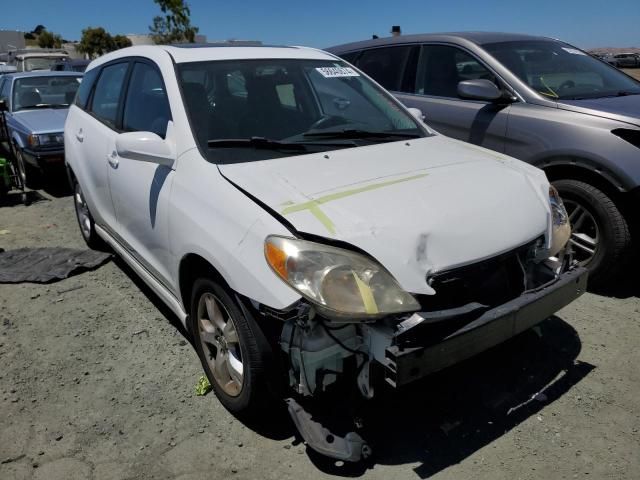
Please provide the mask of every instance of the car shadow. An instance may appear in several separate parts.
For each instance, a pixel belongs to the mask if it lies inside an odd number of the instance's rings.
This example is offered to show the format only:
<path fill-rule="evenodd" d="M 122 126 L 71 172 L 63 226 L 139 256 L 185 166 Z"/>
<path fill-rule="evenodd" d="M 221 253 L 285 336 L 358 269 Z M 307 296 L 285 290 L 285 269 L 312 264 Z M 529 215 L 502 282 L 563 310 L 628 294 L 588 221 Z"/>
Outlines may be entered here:
<path fill-rule="evenodd" d="M 376 464 L 395 465 L 420 463 L 414 470 L 420 478 L 427 478 L 463 460 L 502 436 L 564 395 L 590 373 L 596 366 L 576 360 L 581 350 L 581 341 L 574 328 L 556 315 L 535 327 L 471 359 L 432 375 L 401 389 L 379 388 L 375 399 L 366 403 L 356 414 L 363 419 L 364 428 L 358 431 L 372 447 L 374 455 L 366 461 L 355 463 L 344 463 L 322 456 L 307 447 L 308 458 L 320 470 L 333 476 L 360 477 Z M 302 442 L 283 403 L 257 419 L 240 419 L 247 428 L 264 437 L 275 440 L 291 438 L 294 445 Z M 191 336 L 176 316 L 121 258 L 116 256 L 114 261 L 167 320 L 193 345 Z M 333 394 L 326 404 L 319 405 L 326 416 L 341 417 L 335 412 L 343 412 L 345 418 L 352 419 L 343 396 Z"/>
<path fill-rule="evenodd" d="M 409 387 L 395 391 L 386 391 L 362 413 L 365 427 L 361 434 L 370 444 L 374 453 L 370 461 L 353 464 L 333 461 L 308 449 L 309 457 L 316 467 L 326 473 L 348 477 L 359 477 L 375 464 L 394 465 L 420 463 L 414 470 L 420 478 L 428 478 L 450 466 L 458 463 L 502 436 L 565 394 L 594 369 L 593 365 L 576 360 L 581 348 L 581 342 L 575 330 L 560 318 L 552 317 L 538 326 L 472 359 L 428 377 Z"/>
<path fill-rule="evenodd" d="M 0 207 L 12 207 L 22 205 L 27 205 L 25 206 L 44 201 L 48 201 L 48 199 L 41 195 L 38 191 L 30 190 L 24 192 L 16 190 L 12 190 L 5 195 L 0 197 Z"/>

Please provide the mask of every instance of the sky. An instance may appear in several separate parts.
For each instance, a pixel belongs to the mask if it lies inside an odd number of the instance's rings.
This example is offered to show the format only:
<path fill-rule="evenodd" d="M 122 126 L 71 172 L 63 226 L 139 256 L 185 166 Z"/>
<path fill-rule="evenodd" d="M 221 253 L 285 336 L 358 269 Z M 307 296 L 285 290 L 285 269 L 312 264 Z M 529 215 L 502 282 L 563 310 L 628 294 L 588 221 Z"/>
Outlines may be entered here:
<path fill-rule="evenodd" d="M 365 2 L 352 0 L 303 2 L 299 0 L 235 0 L 220 2 L 213 0 L 189 0 L 192 21 L 210 41 L 232 39 L 260 40 L 272 44 L 304 45 L 321 48 L 348 42 L 370 38 L 372 34 L 388 36 L 391 25 L 401 25 L 403 33 L 415 33 L 480 30 L 524 33 L 554 37 L 583 48 L 606 47 L 640 47 L 640 0 L 537 0 L 525 2 L 496 0 L 490 1 L 393 1 L 371 0 Z M 70 40 L 79 40 L 82 28 L 101 26 L 112 34 L 147 33 L 153 17 L 161 12 L 153 0 L 34 0 L 22 1 L 0 0 L 0 5 L 11 3 L 11 8 L 1 8 L 0 29 L 32 31 L 38 23 Z"/>

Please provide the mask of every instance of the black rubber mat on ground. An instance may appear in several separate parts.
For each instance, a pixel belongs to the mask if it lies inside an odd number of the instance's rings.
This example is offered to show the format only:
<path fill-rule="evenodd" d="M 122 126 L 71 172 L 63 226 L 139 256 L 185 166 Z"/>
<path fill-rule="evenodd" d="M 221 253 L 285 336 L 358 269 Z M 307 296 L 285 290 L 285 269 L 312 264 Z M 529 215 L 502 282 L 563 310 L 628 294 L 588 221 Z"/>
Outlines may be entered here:
<path fill-rule="evenodd" d="M 55 247 L 45 248 L 24 248 L 6 251 L 0 250 L 0 283 L 20 283 L 24 282 L 41 283 L 47 283 L 67 278 L 72 275 L 96 268 L 105 263 L 111 258 L 111 254 L 90 250 L 84 250 Z"/>

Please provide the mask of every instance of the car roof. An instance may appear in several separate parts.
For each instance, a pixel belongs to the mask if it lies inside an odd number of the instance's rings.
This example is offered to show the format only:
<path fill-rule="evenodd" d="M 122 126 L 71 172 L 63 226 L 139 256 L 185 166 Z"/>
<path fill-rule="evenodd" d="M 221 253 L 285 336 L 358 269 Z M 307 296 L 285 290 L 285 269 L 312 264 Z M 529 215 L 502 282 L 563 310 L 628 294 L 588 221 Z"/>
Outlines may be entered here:
<path fill-rule="evenodd" d="M 64 76 L 79 77 L 83 76 L 82 72 L 59 71 L 39 70 L 24 72 L 11 73 L 3 76 L 6 78 L 13 79 L 35 77 Z"/>
<path fill-rule="evenodd" d="M 380 46 L 409 43 L 437 42 L 458 43 L 461 41 L 468 41 L 479 45 L 502 42 L 513 41 L 557 41 L 556 39 L 545 37 L 522 34 L 497 32 L 447 32 L 443 33 L 437 33 L 404 35 L 359 41 L 335 46 L 325 49 L 331 53 L 340 52 L 345 52 Z"/>
<path fill-rule="evenodd" d="M 26 52 L 17 54 L 15 58 L 20 58 L 25 59 L 23 58 L 40 57 L 68 57 L 68 54 L 63 52 L 44 52 Z"/>
<path fill-rule="evenodd" d="M 254 44 L 250 42 L 229 42 L 231 43 L 207 44 L 154 45 L 145 45 L 129 47 L 112 52 L 97 59 L 89 66 L 91 68 L 119 58 L 134 56 L 140 56 L 144 57 L 153 54 L 157 54 L 158 49 L 168 53 L 175 63 L 180 63 L 219 60 L 264 59 L 299 59 L 322 60 L 335 60 L 334 56 L 322 50 L 297 46 L 277 46 Z"/>

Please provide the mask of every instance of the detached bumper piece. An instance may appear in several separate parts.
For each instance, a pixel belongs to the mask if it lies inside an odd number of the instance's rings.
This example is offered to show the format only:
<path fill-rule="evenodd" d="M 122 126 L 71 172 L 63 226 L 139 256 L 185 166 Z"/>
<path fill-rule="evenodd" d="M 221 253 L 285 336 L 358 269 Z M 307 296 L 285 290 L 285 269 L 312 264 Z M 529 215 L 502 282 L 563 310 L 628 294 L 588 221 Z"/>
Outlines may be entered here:
<path fill-rule="evenodd" d="M 329 457 L 344 461 L 353 462 L 357 462 L 370 456 L 372 452 L 370 448 L 358 433 L 354 432 L 349 432 L 343 437 L 339 437 L 333 434 L 326 428 L 312 419 L 312 415 L 303 409 L 303 407 L 292 398 L 284 400 L 287 404 L 289 413 L 300 434 L 309 447 L 322 454 Z"/>
<path fill-rule="evenodd" d="M 541 322 L 583 294 L 586 289 L 588 273 L 586 269 L 578 267 L 563 274 L 553 283 L 525 293 L 513 300 L 491 309 L 478 304 L 471 304 L 455 311 L 448 311 L 417 313 L 403 323 L 393 338 L 392 345 L 386 348 L 383 364 L 385 368 L 385 380 L 396 388 L 460 362 L 509 339 Z M 464 318 L 463 326 L 435 344 L 429 344 L 429 331 L 436 323 Z"/>

